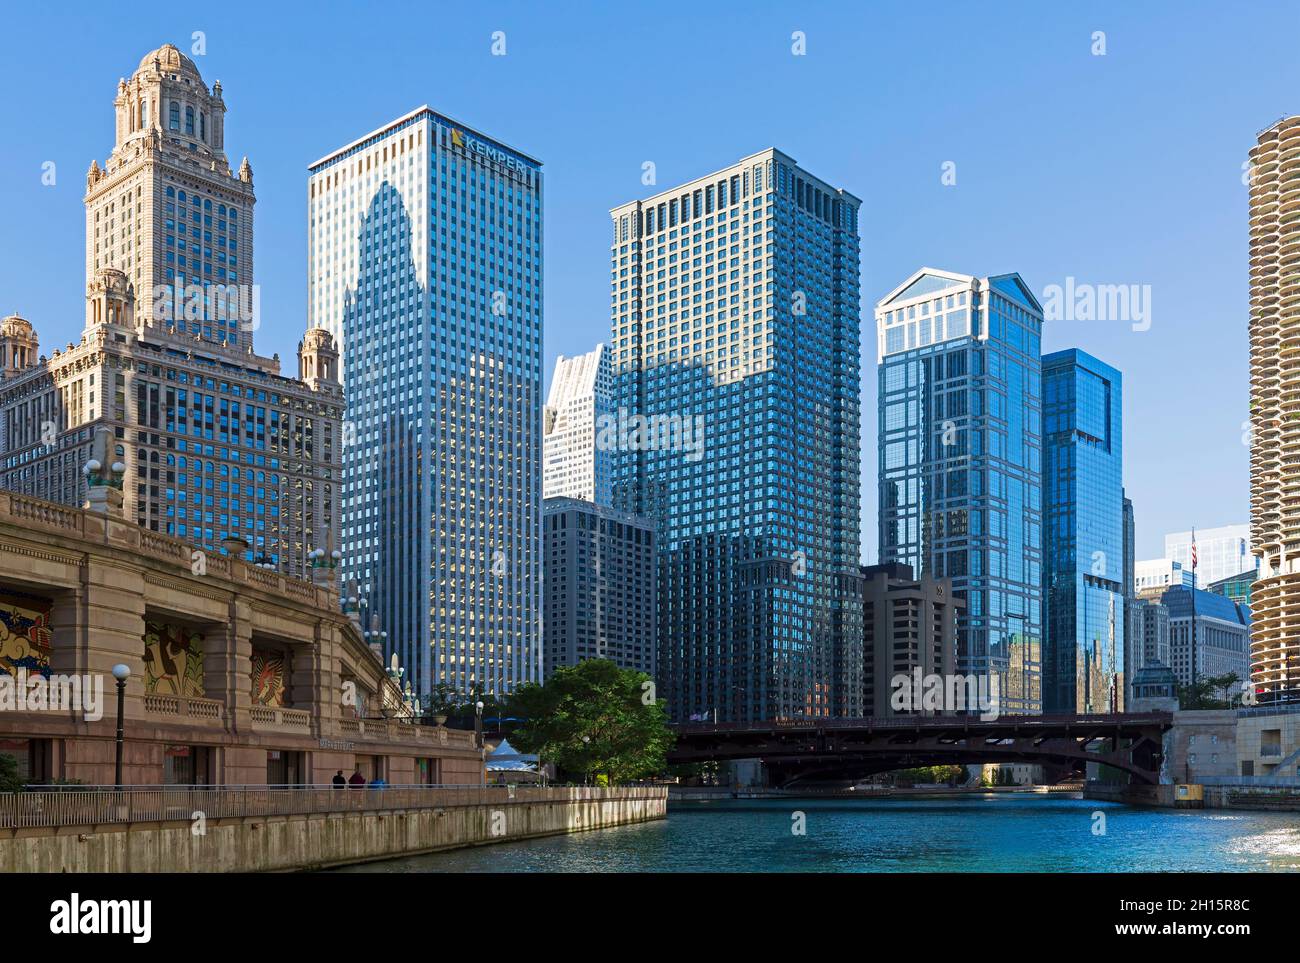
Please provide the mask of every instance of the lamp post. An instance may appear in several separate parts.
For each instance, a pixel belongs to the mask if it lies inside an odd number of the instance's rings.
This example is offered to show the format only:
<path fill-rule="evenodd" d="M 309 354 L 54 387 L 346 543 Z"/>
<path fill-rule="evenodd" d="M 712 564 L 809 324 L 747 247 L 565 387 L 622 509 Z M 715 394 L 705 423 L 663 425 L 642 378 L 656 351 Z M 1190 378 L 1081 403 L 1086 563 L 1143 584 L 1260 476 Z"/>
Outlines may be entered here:
<path fill-rule="evenodd" d="M 116 739 L 115 778 L 115 789 L 121 789 L 123 781 L 124 729 L 124 704 L 126 683 L 131 673 L 130 666 L 120 663 L 113 666 L 111 672 L 116 681 L 117 691 L 117 716 Z"/>
<path fill-rule="evenodd" d="M 482 721 L 482 717 L 484 706 L 482 699 L 475 702 L 475 737 L 477 746 L 480 750 L 481 769 L 481 786 L 486 787 L 485 754 Z"/>

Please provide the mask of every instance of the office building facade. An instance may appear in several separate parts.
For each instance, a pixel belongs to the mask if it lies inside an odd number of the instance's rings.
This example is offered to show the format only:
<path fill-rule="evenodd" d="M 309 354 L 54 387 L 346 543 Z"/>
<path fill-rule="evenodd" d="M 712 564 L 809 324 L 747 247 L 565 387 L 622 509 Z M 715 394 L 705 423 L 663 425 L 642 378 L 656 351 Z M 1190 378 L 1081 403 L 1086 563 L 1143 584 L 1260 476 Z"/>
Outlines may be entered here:
<path fill-rule="evenodd" d="M 1210 583 L 1205 586 L 1206 591 L 1223 596 L 1237 602 L 1243 603 L 1249 608 L 1251 604 L 1252 594 L 1252 589 L 1257 578 L 1257 571 L 1252 568 L 1237 574 Z"/>
<path fill-rule="evenodd" d="M 1158 663 L 1167 667 L 1171 660 L 1169 648 L 1169 609 L 1160 602 L 1146 599 L 1132 599 L 1129 608 L 1129 617 L 1126 624 L 1126 639 L 1130 660 L 1126 665 L 1126 674 L 1130 679 L 1136 671 L 1146 666 Z"/>
<path fill-rule="evenodd" d="M 997 677 L 1003 713 L 1041 712 L 1042 623 L 1041 306 L 1018 274 L 982 278 L 923 268 L 879 302 L 876 311 L 879 365 L 879 560 L 907 564 L 917 573 L 952 579 L 954 593 L 966 605 L 958 623 L 958 671 Z"/>
<path fill-rule="evenodd" d="M 617 431 L 613 478 L 615 507 L 654 519 L 658 535 L 658 687 L 674 719 L 713 718 L 724 721 L 861 715 L 861 677 L 859 580 L 859 199 L 809 173 L 780 151 L 769 148 L 718 172 L 611 210 L 611 351 L 616 407 L 629 418 Z"/>
<path fill-rule="evenodd" d="M 1125 693 L 1125 618 L 1127 551 L 1122 473 L 1122 380 L 1119 371 L 1076 348 L 1042 357 L 1043 427 L 1044 712 L 1057 714 L 1122 712 Z"/>
<path fill-rule="evenodd" d="M 1190 685 L 1194 674 L 1197 681 L 1232 674 L 1242 683 L 1250 677 L 1250 651 L 1251 618 L 1247 607 L 1218 595 L 1184 586 L 1176 586 L 1166 590 L 1160 602 L 1168 611 L 1169 629 L 1170 665 L 1182 686 Z M 1231 694 L 1239 697 L 1241 690 L 1238 686 Z M 1195 632 L 1193 637 L 1193 592 Z"/>
<path fill-rule="evenodd" d="M 1192 570 L 1191 548 L 1194 540 L 1197 552 L 1196 586 L 1203 588 L 1212 582 L 1235 575 L 1256 566 L 1249 546 L 1249 526 L 1241 524 L 1166 534 L 1164 538 L 1164 557 L 1178 561 L 1187 572 Z"/>
<path fill-rule="evenodd" d="M 427 695 L 435 684 L 500 693 L 538 677 L 540 669 L 542 225 L 543 179 L 539 161 L 423 106 L 317 161 L 309 168 L 309 308 L 313 323 L 334 333 L 340 345 L 342 373 L 348 394 L 344 448 L 343 570 L 368 611 L 368 622 L 386 634 L 388 654 L 396 653 L 416 695 Z"/>
<path fill-rule="evenodd" d="M 1135 567 L 1135 593 L 1138 598 L 1158 601 L 1167 589 L 1174 586 L 1192 586 L 1192 573 L 1179 562 L 1171 559 L 1161 558 L 1136 561 Z"/>
<path fill-rule="evenodd" d="M 586 354 L 570 358 L 560 356 L 557 361 L 543 415 L 543 498 L 565 497 L 588 501 L 607 508 L 611 505 L 611 453 L 607 433 L 601 432 L 616 415 L 613 408 L 612 378 L 608 349 L 602 344 Z"/>
<path fill-rule="evenodd" d="M 116 143 L 104 167 L 91 163 L 86 188 L 86 316 L 81 341 L 41 357 L 35 327 L 16 315 L 0 322 L 0 349 L 6 358 L 0 377 L 0 486 L 65 504 L 82 505 L 88 493 L 84 472 L 97 426 L 108 427 L 114 439 L 114 459 L 124 467 L 123 497 L 125 517 L 152 531 L 173 535 L 210 554 L 234 551 L 249 560 L 301 578 L 308 576 L 314 553 L 328 554 L 340 510 L 339 460 L 343 406 L 334 341 L 325 331 L 309 330 L 300 344 L 297 379 L 281 376 L 279 357 L 263 358 L 252 352 L 257 316 L 252 260 L 253 178 L 247 161 L 233 174 L 224 155 L 224 107 L 219 83 L 209 89 L 191 60 L 169 43 L 146 55 L 129 81 L 120 81 L 115 101 Z"/>
<path fill-rule="evenodd" d="M 915 691 L 905 700 L 894 699 L 902 685 L 911 685 L 919 670 L 921 678 L 940 675 L 946 683 L 956 670 L 956 633 L 960 600 L 954 598 L 951 581 L 928 576 L 914 577 L 910 568 L 900 562 L 862 567 L 864 712 L 873 718 L 907 714 L 935 714 L 944 710 L 927 710 L 916 704 Z M 898 709 L 895 701 L 902 701 L 912 708 Z"/>
<path fill-rule="evenodd" d="M 561 497 L 545 499 L 543 510 L 544 550 L 544 674 L 548 679 L 555 669 L 591 658 L 609 659 L 623 668 L 656 675 L 656 567 L 654 527 L 647 519 L 613 510 L 587 501 Z"/>

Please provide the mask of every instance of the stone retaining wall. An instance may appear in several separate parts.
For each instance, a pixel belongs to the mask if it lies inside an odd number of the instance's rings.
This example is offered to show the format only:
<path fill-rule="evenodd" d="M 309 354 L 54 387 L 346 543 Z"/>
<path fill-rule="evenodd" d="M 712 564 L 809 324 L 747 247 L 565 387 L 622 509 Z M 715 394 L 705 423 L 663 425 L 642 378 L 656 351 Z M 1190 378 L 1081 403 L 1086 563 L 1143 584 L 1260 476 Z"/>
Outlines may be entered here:
<path fill-rule="evenodd" d="M 326 814 L 233 817 L 206 821 L 202 825 L 188 821 L 135 823 L 120 825 L 0 830 L 0 873 L 25 872 L 249 872 L 317 869 L 448 849 L 604 828 L 665 818 L 667 795 L 664 789 L 616 788 L 604 790 L 544 790 L 551 798 L 503 800 L 482 804 Z"/>

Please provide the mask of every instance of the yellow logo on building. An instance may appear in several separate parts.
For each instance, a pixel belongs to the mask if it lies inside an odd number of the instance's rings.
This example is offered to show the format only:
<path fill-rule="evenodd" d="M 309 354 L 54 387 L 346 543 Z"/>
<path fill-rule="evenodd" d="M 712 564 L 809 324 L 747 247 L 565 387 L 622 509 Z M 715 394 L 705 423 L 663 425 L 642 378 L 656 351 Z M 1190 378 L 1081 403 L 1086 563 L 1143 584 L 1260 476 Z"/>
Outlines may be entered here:
<path fill-rule="evenodd" d="M 452 146 L 461 148 L 465 147 L 463 132 L 457 129 L 450 129 L 451 141 Z"/>

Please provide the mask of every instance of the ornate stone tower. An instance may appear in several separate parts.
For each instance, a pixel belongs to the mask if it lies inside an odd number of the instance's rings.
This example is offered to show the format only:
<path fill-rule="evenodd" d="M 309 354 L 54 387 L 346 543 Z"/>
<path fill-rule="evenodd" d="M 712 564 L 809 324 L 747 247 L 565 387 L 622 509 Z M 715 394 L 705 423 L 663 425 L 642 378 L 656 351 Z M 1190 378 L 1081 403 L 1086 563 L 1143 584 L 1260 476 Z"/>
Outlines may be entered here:
<path fill-rule="evenodd" d="M 38 339 L 36 331 L 26 319 L 15 314 L 5 317 L 0 323 L 0 378 L 8 378 L 35 367 L 38 360 Z"/>
<path fill-rule="evenodd" d="M 114 149 L 102 168 L 93 160 L 86 179 L 86 278 L 91 284 L 105 268 L 122 272 L 135 290 L 137 322 L 143 327 L 166 328 L 174 324 L 178 334 L 246 349 L 251 344 L 254 297 L 252 218 L 255 201 L 251 169 L 245 157 L 238 174 L 232 174 L 224 149 L 225 102 L 219 80 L 209 90 L 192 60 L 169 43 L 145 55 L 130 80 L 119 80 L 115 102 L 116 132 Z"/>
<path fill-rule="evenodd" d="M 133 286 L 124 272 L 110 268 L 98 270 L 87 285 L 86 304 L 86 328 L 105 323 L 130 328 L 135 327 L 135 298 Z"/>
<path fill-rule="evenodd" d="M 339 354 L 331 334 L 323 328 L 309 328 L 298 345 L 299 365 L 298 377 L 315 391 L 322 382 L 337 385 L 339 381 Z"/>

